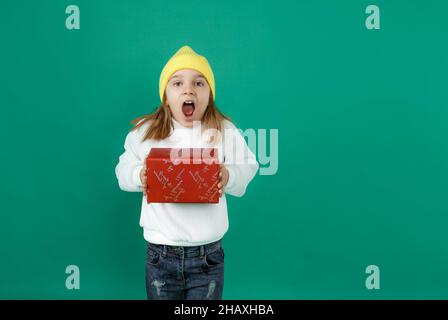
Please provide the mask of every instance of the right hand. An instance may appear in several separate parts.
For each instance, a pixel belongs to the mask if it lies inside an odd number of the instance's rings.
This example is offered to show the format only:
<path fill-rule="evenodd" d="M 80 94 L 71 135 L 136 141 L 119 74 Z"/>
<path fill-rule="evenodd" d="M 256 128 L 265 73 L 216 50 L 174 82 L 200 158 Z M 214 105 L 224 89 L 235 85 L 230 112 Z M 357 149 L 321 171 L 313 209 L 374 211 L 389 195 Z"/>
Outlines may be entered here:
<path fill-rule="evenodd" d="M 147 177 L 146 166 L 146 162 L 145 162 L 143 167 L 140 172 L 140 177 L 143 187 L 143 192 L 144 196 L 146 196 L 147 186 Z"/>

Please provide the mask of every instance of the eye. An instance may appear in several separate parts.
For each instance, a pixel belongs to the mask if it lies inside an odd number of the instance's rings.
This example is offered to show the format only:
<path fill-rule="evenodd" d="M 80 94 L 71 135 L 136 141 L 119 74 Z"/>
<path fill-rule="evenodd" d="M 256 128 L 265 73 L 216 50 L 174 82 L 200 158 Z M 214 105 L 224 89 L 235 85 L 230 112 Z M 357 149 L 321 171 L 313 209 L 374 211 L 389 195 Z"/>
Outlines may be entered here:
<path fill-rule="evenodd" d="M 173 81 L 173 86 L 180 86 L 181 85 L 181 81 L 175 81 L 174 83 Z"/>
<path fill-rule="evenodd" d="M 201 81 L 199 81 L 195 83 L 199 86 L 204 86 L 204 83 Z"/>

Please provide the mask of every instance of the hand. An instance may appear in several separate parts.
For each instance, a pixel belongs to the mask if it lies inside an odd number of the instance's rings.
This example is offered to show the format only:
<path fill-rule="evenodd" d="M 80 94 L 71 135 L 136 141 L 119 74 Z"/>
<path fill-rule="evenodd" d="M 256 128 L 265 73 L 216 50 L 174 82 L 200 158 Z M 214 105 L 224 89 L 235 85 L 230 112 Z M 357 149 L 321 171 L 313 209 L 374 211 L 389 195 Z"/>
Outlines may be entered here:
<path fill-rule="evenodd" d="M 140 172 L 140 179 L 142 183 L 143 187 L 143 195 L 146 196 L 147 186 L 147 175 L 146 164 L 146 160 L 144 164 L 144 165 Z"/>
<path fill-rule="evenodd" d="M 219 193 L 219 197 L 221 197 L 222 196 L 224 187 L 227 185 L 229 178 L 229 173 L 224 164 L 220 164 L 220 171 L 219 176 L 220 182 L 218 183 Z"/>

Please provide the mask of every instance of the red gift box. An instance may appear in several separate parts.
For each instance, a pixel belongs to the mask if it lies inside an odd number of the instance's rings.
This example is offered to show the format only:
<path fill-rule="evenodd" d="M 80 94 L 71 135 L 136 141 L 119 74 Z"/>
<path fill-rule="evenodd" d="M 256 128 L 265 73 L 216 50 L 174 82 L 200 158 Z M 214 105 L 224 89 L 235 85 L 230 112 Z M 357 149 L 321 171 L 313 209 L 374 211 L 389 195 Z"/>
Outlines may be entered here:
<path fill-rule="evenodd" d="M 218 185 L 219 181 L 219 164 L 217 150 L 216 148 L 152 148 L 146 160 L 147 172 L 147 203 L 155 202 L 160 203 L 219 203 Z"/>

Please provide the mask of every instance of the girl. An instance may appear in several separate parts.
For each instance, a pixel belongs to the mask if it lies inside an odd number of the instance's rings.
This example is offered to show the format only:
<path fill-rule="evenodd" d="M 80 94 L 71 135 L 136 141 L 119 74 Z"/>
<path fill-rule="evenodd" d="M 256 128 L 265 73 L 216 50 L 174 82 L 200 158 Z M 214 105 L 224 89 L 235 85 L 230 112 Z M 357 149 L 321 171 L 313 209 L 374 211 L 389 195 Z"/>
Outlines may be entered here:
<path fill-rule="evenodd" d="M 258 164 L 254 155 L 247 146 L 245 140 L 227 116 L 223 115 L 214 104 L 215 96 L 215 84 L 212 70 L 206 58 L 197 54 L 189 46 L 184 46 L 168 61 L 161 73 L 159 83 L 159 93 L 162 104 L 154 113 L 137 118 L 131 122 L 134 126 L 126 136 L 123 153 L 115 170 L 120 189 L 132 192 L 143 192 L 140 223 L 147 246 L 146 273 L 146 287 L 148 299 L 222 299 L 224 276 L 224 253 L 221 240 L 228 229 L 228 217 L 226 199 L 226 194 L 241 197 L 258 170 Z M 197 147 L 213 147 L 218 149 L 218 156 L 220 163 L 219 204 L 169 203 L 146 203 L 146 157 L 152 147 L 188 148 Z M 216 133 L 208 136 L 204 131 Z M 199 131 L 193 125 L 202 127 Z"/>

